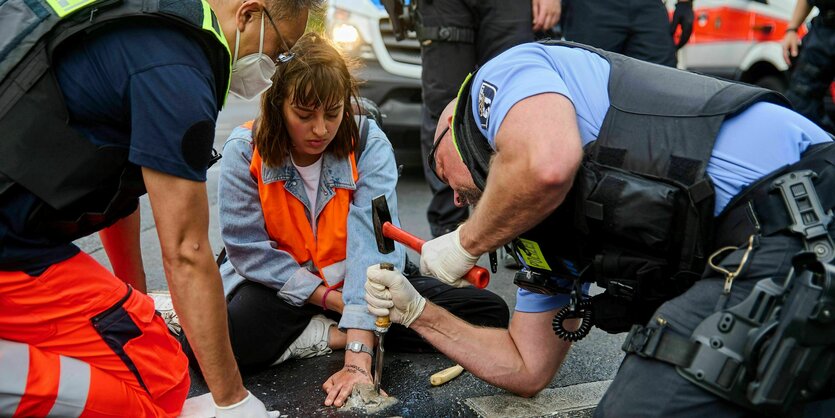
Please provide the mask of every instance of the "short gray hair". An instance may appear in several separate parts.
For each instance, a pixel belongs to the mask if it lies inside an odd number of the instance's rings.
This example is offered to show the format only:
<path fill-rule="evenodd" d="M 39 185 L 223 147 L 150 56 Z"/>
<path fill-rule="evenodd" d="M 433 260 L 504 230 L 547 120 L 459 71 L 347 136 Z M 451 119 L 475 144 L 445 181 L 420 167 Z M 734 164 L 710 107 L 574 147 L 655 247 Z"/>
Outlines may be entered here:
<path fill-rule="evenodd" d="M 303 9 L 307 8 L 311 14 L 321 12 L 324 4 L 324 0 L 267 0 L 267 6 L 271 16 L 277 19 L 283 19 L 296 17 L 301 13 Z"/>

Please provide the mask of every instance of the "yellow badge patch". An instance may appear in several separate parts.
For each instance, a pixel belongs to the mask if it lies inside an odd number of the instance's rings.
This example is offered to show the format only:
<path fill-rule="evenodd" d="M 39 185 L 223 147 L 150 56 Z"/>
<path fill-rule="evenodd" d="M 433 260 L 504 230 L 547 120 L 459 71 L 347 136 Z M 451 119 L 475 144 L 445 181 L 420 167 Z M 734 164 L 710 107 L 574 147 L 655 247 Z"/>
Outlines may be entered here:
<path fill-rule="evenodd" d="M 551 271 L 550 267 L 546 261 L 544 256 L 539 246 L 536 242 L 530 240 L 519 238 L 519 244 L 521 256 L 524 260 L 526 265 L 535 268 Z"/>
<path fill-rule="evenodd" d="M 57 14 L 61 18 L 62 18 L 79 9 L 89 4 L 93 3 L 98 0 L 47 0 L 47 2 Z"/>

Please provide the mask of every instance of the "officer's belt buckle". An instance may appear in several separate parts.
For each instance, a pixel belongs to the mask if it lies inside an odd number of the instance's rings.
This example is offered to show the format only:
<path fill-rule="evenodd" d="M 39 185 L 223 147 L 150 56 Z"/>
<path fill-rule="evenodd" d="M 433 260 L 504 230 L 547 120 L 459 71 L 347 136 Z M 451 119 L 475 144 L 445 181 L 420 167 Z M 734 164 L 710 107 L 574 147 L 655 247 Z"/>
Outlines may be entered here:
<path fill-rule="evenodd" d="M 645 358 L 654 358 L 655 353 L 660 341 L 663 327 L 651 328 L 640 325 L 633 325 L 622 346 L 622 350 L 628 353 L 633 353 Z"/>

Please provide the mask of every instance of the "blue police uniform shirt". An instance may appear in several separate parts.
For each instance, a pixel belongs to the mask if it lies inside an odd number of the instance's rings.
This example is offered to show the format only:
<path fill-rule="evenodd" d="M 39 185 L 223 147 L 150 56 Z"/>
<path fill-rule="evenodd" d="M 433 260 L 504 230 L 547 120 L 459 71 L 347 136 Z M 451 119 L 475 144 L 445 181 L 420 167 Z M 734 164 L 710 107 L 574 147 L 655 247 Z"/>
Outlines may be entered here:
<path fill-rule="evenodd" d="M 609 63 L 598 55 L 582 49 L 529 43 L 511 48 L 486 63 L 474 76 L 471 92 L 473 106 L 471 110 L 481 132 L 495 150 L 495 137 L 503 120 L 512 106 L 525 98 L 544 93 L 559 93 L 571 101 L 575 110 L 583 147 L 596 139 L 609 105 L 608 91 Z M 724 122 L 719 131 L 707 171 L 714 184 L 716 195 L 715 214 L 719 214 L 728 202 L 745 187 L 765 175 L 783 166 L 798 161 L 801 155 L 810 145 L 831 140 L 827 133 L 802 116 L 786 108 L 768 103 L 758 103 Z M 518 289 L 516 310 L 524 312 L 541 312 L 564 306 L 568 300 L 567 295 L 547 296 Z"/>
<path fill-rule="evenodd" d="M 71 124 L 95 145 L 129 148 L 129 162 L 182 178 L 201 182 L 206 180 L 206 169 L 189 165 L 183 155 L 183 136 L 190 127 L 201 121 L 215 122 L 217 115 L 214 75 L 204 51 L 189 35 L 173 27 L 127 24 L 99 33 L 77 45 L 71 45 L 57 57 L 54 69 L 71 116 Z M 51 241 L 23 230 L 27 217 L 40 200 L 21 188 L 16 188 L 4 198 L 0 211 L 0 270 L 38 273 L 53 264 L 73 256 L 80 250 L 71 243 Z"/>

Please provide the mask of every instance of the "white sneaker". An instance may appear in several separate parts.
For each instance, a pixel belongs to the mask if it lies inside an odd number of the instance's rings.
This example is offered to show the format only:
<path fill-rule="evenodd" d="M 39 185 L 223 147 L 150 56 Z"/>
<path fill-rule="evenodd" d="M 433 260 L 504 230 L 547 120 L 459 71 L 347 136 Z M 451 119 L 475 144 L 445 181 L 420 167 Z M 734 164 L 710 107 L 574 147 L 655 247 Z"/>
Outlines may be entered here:
<path fill-rule="evenodd" d="M 322 315 L 314 315 L 307 326 L 297 339 L 296 339 L 273 365 L 279 364 L 289 359 L 302 358 L 309 358 L 329 354 L 332 350 L 329 346 L 329 330 L 331 326 L 336 326 L 337 322 Z"/>
<path fill-rule="evenodd" d="M 172 304 L 170 293 L 166 291 L 160 291 L 158 292 L 151 292 L 147 294 L 154 300 L 155 308 L 158 311 L 168 327 L 170 331 L 176 335 L 180 335 L 182 332 L 182 328 L 179 322 L 178 316 L 173 307 L 173 302 Z"/>

